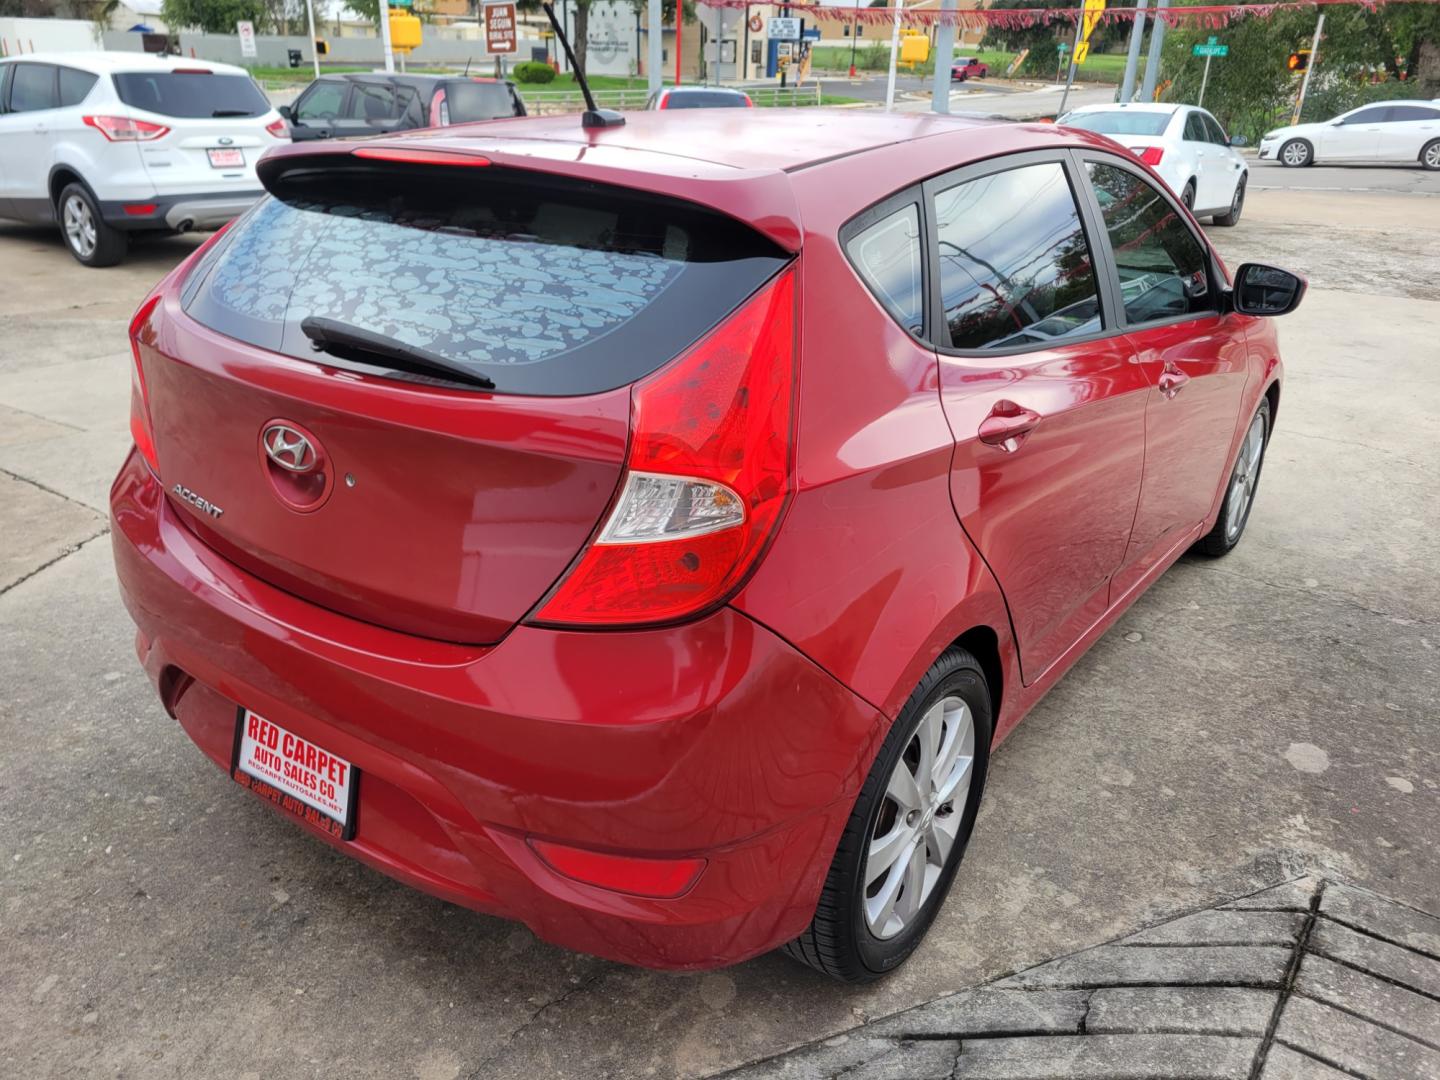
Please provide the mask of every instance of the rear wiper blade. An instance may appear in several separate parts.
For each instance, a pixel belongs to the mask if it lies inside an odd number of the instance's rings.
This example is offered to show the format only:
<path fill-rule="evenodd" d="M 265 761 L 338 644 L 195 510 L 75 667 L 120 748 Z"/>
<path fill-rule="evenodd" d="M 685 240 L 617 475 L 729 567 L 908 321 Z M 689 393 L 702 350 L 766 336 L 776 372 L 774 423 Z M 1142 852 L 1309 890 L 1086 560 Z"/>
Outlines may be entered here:
<path fill-rule="evenodd" d="M 397 362 L 411 370 L 442 374 L 454 380 L 492 390 L 495 385 L 491 379 L 468 369 L 458 362 L 420 347 L 405 344 L 371 331 L 328 318 L 309 316 L 302 320 L 300 328 L 316 349 L 343 358 L 356 353 Z"/>
<path fill-rule="evenodd" d="M 244 109 L 218 109 L 211 112 L 212 118 L 241 117 L 249 117 L 255 115 L 252 110 Z"/>

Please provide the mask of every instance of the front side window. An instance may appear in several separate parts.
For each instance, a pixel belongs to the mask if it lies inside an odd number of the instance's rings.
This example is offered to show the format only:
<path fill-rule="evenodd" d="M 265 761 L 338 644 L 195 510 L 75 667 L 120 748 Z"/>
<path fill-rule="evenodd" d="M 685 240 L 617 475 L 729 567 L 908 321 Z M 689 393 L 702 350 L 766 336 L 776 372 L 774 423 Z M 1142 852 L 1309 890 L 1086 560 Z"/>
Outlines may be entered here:
<path fill-rule="evenodd" d="M 12 77 L 8 110 L 14 112 L 36 111 L 57 108 L 59 103 L 56 82 L 56 68 L 47 64 L 22 63 L 15 65 Z"/>
<path fill-rule="evenodd" d="M 944 316 L 953 348 L 981 350 L 1029 345 L 1040 347 L 1059 340 L 1096 332 L 1100 327 L 1100 311 L 1091 254 L 1064 168 L 1058 163 L 1043 163 L 990 174 L 946 189 L 935 196 L 940 282 Z"/>
<path fill-rule="evenodd" d="M 870 290 L 893 317 L 911 333 L 919 337 L 923 332 L 922 266 L 923 251 L 921 241 L 918 206 L 910 204 L 885 217 L 848 240 L 845 246 L 847 254 Z"/>
<path fill-rule="evenodd" d="M 1207 261 L 1203 247 L 1174 208 L 1156 188 L 1136 174 L 1116 166 L 1090 161 L 1085 166 L 1102 214 L 1115 259 L 1127 323 L 1135 325 L 1210 311 L 1213 307 L 1208 282 Z"/>
<path fill-rule="evenodd" d="M 338 116 L 345 99 L 346 84 L 338 82 L 321 82 L 298 103 L 295 115 L 299 121 L 333 120 Z"/>
<path fill-rule="evenodd" d="M 1362 109 L 1347 117 L 1341 122 L 1342 126 L 1361 125 L 1385 122 L 1389 107 L 1378 106 L 1370 108 Z"/>

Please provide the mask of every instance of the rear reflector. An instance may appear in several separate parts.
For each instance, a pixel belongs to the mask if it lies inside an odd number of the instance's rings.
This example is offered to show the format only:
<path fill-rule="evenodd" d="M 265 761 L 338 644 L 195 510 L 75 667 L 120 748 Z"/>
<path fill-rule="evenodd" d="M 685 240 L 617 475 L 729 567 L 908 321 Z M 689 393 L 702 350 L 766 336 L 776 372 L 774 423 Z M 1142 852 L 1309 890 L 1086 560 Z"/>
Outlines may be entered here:
<path fill-rule="evenodd" d="M 673 362 L 636 384 L 632 399 L 631 440 L 623 489 L 600 533 L 540 607 L 532 621 L 551 625 L 610 626 L 666 622 L 697 615 L 722 603 L 743 583 L 774 533 L 791 491 L 791 442 L 795 370 L 794 270 L 789 268 L 755 294 L 716 329 Z"/>
<path fill-rule="evenodd" d="M 574 848 L 532 838 L 529 842 L 530 846 L 550 868 L 569 878 L 612 891 L 660 899 L 679 897 L 692 887 L 706 864 L 703 858 L 658 859 L 615 855 Z"/>
<path fill-rule="evenodd" d="M 125 204 L 122 209 L 127 216 L 148 216 L 155 212 L 157 204 L 153 203 L 145 204 Z"/>
<path fill-rule="evenodd" d="M 82 116 L 83 123 L 101 132 L 110 142 L 129 142 L 152 141 L 162 137 L 170 131 L 168 127 L 147 121 L 122 117 L 95 115 Z"/>
<path fill-rule="evenodd" d="M 1158 166 L 1161 162 L 1163 158 L 1163 148 L 1152 146 L 1153 147 L 1135 148 L 1133 151 L 1140 159 L 1144 163 L 1152 167 Z"/>
<path fill-rule="evenodd" d="M 402 163 L 436 164 L 466 167 L 479 167 L 491 165 L 489 158 L 466 154 L 420 149 L 373 147 L 362 147 L 352 151 L 352 156 L 360 158 Z"/>

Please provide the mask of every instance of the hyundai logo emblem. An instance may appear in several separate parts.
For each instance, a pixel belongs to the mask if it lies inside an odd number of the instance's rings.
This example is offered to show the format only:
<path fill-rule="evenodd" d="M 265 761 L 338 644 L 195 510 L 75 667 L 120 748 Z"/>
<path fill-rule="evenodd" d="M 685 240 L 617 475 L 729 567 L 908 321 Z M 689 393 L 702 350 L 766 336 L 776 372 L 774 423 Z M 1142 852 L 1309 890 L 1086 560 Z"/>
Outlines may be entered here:
<path fill-rule="evenodd" d="M 308 473 L 316 468 L 319 458 L 318 451 L 307 436 L 289 425 L 277 422 L 267 426 L 262 433 L 262 444 L 269 459 L 281 468 L 293 473 Z"/>

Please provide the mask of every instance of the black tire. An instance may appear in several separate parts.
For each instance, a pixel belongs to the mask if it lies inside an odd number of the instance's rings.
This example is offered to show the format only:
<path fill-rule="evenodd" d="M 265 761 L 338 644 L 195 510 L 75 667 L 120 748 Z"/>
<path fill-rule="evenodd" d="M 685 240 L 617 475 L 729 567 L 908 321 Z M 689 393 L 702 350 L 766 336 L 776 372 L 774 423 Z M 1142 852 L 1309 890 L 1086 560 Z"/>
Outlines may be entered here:
<path fill-rule="evenodd" d="M 1311 166 L 1314 160 L 1313 148 L 1309 142 L 1303 139 L 1292 139 L 1282 145 L 1277 155 L 1277 159 L 1283 166 L 1295 168 Z"/>
<path fill-rule="evenodd" d="M 95 268 L 115 265 L 123 259 L 127 249 L 127 238 L 125 233 L 112 227 L 102 219 L 97 203 L 86 187 L 79 183 L 71 183 L 62 190 L 56 204 L 56 220 L 67 248 L 75 259 L 83 265 Z"/>
<path fill-rule="evenodd" d="M 1420 153 L 1419 160 L 1423 168 L 1434 171 L 1440 170 L 1440 139 L 1435 139 L 1425 145 Z"/>
<path fill-rule="evenodd" d="M 782 948 L 788 955 L 841 982 L 858 983 L 870 982 L 898 968 L 918 946 L 944 901 L 968 843 L 983 792 L 993 728 L 990 693 L 980 664 L 968 651 L 954 646 L 941 655 L 922 679 L 891 728 L 860 791 L 830 867 L 813 920 L 805 932 Z M 974 749 L 970 784 L 954 844 L 933 888 L 911 923 L 890 939 L 877 937 L 866 924 L 864 868 L 869 845 L 887 802 L 886 789 L 896 765 L 910 748 L 923 717 L 941 698 L 958 697 L 968 706 L 974 725 Z"/>
<path fill-rule="evenodd" d="M 1259 422 L 1263 425 L 1258 460 L 1253 462 L 1253 478 L 1249 486 L 1249 494 L 1239 518 L 1237 527 L 1231 528 L 1231 503 L 1238 498 L 1236 481 L 1245 462 L 1243 441 L 1234 467 L 1227 481 L 1225 498 L 1214 526 L 1208 534 L 1195 544 L 1194 550 L 1212 557 L 1221 557 L 1233 550 L 1243 536 L 1249 515 L 1252 511 L 1271 431 L 1269 399 L 1263 396 L 1251 423 Z M 1250 430 L 1247 426 L 1247 438 Z"/>
<path fill-rule="evenodd" d="M 1237 183 L 1228 213 L 1213 215 L 1213 223 L 1218 226 L 1232 227 L 1238 223 L 1242 212 L 1245 196 L 1246 176 L 1243 172 Z"/>
<path fill-rule="evenodd" d="M 1184 206 L 1189 210 L 1193 211 L 1195 202 L 1196 190 L 1196 186 L 1194 180 L 1190 180 L 1186 184 L 1181 194 L 1181 199 Z"/>

